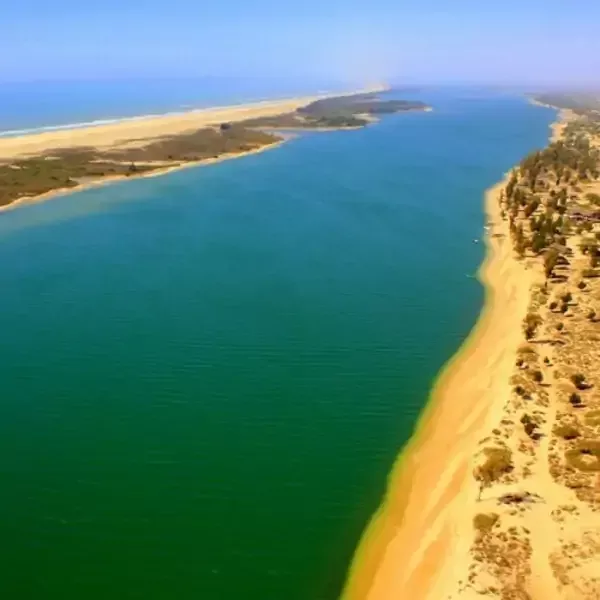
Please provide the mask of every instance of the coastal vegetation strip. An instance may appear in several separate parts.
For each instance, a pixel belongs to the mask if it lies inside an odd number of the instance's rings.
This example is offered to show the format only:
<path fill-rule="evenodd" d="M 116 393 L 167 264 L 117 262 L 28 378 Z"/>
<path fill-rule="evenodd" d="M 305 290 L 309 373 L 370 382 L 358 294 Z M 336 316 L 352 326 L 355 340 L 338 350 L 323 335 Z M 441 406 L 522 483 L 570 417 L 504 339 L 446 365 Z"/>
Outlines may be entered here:
<path fill-rule="evenodd" d="M 391 476 L 386 500 L 364 538 L 349 577 L 345 598 L 381 600 L 402 597 L 433 600 L 484 597 L 502 599 L 573 598 L 600 599 L 600 394 L 600 182 L 600 116 L 597 99 L 572 95 L 535 98 L 540 105 L 551 102 L 563 111 L 553 139 L 545 149 L 531 153 L 486 195 L 488 256 L 481 272 L 487 294 L 485 309 L 474 332 L 440 379 L 417 432 Z"/>
<path fill-rule="evenodd" d="M 263 127 L 281 131 L 288 128 L 315 129 L 345 129 L 365 126 L 373 120 L 373 116 L 409 110 L 424 110 L 424 103 L 393 100 L 382 100 L 375 92 L 335 97 L 319 98 L 300 105 L 281 103 L 265 114 L 264 105 L 260 105 L 253 118 L 253 110 L 241 112 L 238 106 L 229 113 L 218 110 L 214 117 L 232 117 L 232 121 L 208 122 L 205 127 L 188 129 L 173 135 L 154 135 L 152 128 L 147 132 L 136 131 L 138 137 L 123 138 L 123 133 L 113 135 L 112 144 L 69 145 L 68 138 L 63 146 L 56 137 L 39 134 L 48 142 L 40 146 L 33 143 L 33 150 L 27 139 L 19 152 L 19 138 L 6 138 L 0 141 L 0 208 L 31 200 L 48 197 L 53 192 L 63 192 L 101 181 L 159 173 L 192 164 L 249 153 L 281 143 L 285 139 L 276 131 L 262 131 Z M 86 134 L 85 130 L 77 130 L 77 135 Z M 126 130 L 131 124 L 124 123 Z"/>

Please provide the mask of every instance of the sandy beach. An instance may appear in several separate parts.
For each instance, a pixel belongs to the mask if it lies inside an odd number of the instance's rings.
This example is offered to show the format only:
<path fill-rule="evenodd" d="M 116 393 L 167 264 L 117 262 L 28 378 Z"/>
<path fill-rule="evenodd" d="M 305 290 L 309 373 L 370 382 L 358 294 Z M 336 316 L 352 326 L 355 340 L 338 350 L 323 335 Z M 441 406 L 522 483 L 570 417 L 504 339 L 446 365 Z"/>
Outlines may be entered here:
<path fill-rule="evenodd" d="M 490 229 L 487 238 L 487 257 L 478 274 L 486 289 L 485 307 L 476 326 L 459 352 L 444 369 L 436 384 L 413 438 L 400 456 L 389 479 L 387 498 L 365 534 L 355 560 L 344 596 L 345 600 L 389 600 L 401 598 L 440 600 L 456 585 L 456 575 L 467 562 L 473 531 L 471 507 L 477 502 L 478 489 L 472 475 L 474 454 L 487 425 L 497 416 L 510 392 L 509 378 L 514 362 L 514 356 L 522 337 L 520 324 L 527 311 L 532 274 L 514 259 L 507 226 L 500 217 L 497 197 L 506 182 L 501 182 L 486 192 L 486 208 Z"/>
<path fill-rule="evenodd" d="M 497 485 L 493 498 L 479 497 L 479 484 L 472 475 L 483 454 L 483 444 L 500 434 L 499 425 L 511 423 L 516 415 L 511 398 L 514 382 L 515 360 L 524 341 L 522 325 L 532 301 L 533 290 L 544 283 L 543 271 L 534 259 L 518 260 L 514 251 L 507 219 L 502 219 L 499 198 L 508 181 L 508 176 L 485 193 L 485 204 L 489 229 L 486 237 L 487 255 L 478 275 L 486 291 L 484 308 L 474 329 L 459 351 L 442 371 L 413 437 L 398 459 L 389 479 L 387 495 L 364 535 L 351 569 L 344 596 L 345 600 L 394 600 L 401 597 L 416 600 L 433 600 L 461 598 L 479 598 L 482 593 L 492 593 L 494 581 L 488 578 L 489 589 L 480 582 L 473 584 L 477 572 L 485 583 L 487 574 L 477 570 L 472 557 L 476 534 L 473 517 L 496 508 L 500 491 L 515 491 L 515 486 Z M 546 506 L 546 513 L 539 509 L 525 522 L 537 546 L 533 552 L 533 568 L 528 572 L 530 592 L 545 598 L 563 598 L 557 592 L 557 582 L 547 560 L 559 538 L 546 540 L 553 524 Z M 554 482 L 548 473 L 548 462 L 539 464 L 527 463 L 527 486 L 542 498 L 551 497 L 557 511 L 578 501 Z M 551 142 L 559 139 L 575 114 L 563 109 L 551 129 Z M 506 442 L 512 453 L 523 451 L 523 442 L 516 437 Z M 551 459 L 547 441 L 541 447 L 546 461 Z M 523 568 L 529 569 L 528 561 L 522 560 Z M 581 506 L 578 511 L 585 512 L 587 507 Z"/>
<path fill-rule="evenodd" d="M 365 92 L 381 91 L 383 87 L 378 89 L 360 90 L 346 93 L 326 94 L 203 109 L 180 113 L 129 119 L 107 124 L 69 129 L 64 129 L 34 133 L 12 137 L 0 137 L 0 161 L 30 155 L 38 154 L 57 148 L 73 148 L 92 147 L 100 149 L 140 145 L 161 137 L 177 135 L 192 130 L 225 122 L 232 123 L 250 119 L 274 116 L 294 111 L 317 100 L 329 97 L 349 95 Z"/>
<path fill-rule="evenodd" d="M 535 236 L 527 215 L 514 200 L 515 184 L 524 196 L 537 188 L 543 199 L 530 196 L 534 214 L 552 211 L 552 194 L 572 192 L 571 200 L 581 211 L 592 210 L 585 194 L 598 190 L 593 175 L 571 181 L 553 173 L 538 186 L 523 167 L 514 171 L 510 199 L 507 191 L 511 174 L 486 192 L 487 254 L 479 273 L 486 295 L 483 311 L 471 334 L 440 375 L 412 438 L 401 454 L 389 478 L 387 496 L 365 532 L 351 568 L 344 596 L 344 600 L 449 600 L 488 597 L 507 599 L 590 599 L 600 597 L 600 516 L 596 507 L 600 499 L 600 469 L 597 434 L 600 397 L 593 391 L 598 383 L 597 301 L 599 294 L 592 253 L 595 246 L 585 232 L 600 238 L 600 224 L 595 217 L 573 224 L 551 215 L 564 238 L 542 251 L 534 252 L 527 245 L 518 257 L 516 234 Z M 562 139 L 567 125 L 579 117 L 569 110 L 561 110 L 551 129 L 551 143 Z M 577 123 L 593 149 L 598 141 L 582 119 Z M 547 259 L 554 251 L 561 260 L 545 272 Z M 556 156 L 551 148 L 545 156 Z"/>

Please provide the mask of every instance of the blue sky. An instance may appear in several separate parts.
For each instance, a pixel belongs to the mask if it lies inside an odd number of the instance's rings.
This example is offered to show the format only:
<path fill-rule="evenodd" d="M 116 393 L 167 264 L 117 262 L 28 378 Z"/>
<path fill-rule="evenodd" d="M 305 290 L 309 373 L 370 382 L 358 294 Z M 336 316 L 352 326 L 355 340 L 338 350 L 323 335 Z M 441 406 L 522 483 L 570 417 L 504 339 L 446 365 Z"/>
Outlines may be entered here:
<path fill-rule="evenodd" d="M 417 82 L 480 82 L 600 85 L 600 0 L 506 0 L 499 2 L 480 0 L 360 0 L 102 0 L 96 3 L 83 0 L 22 0 L 3 3 L 0 42 L 0 81 L 22 80 L 173 76 L 191 77 L 209 75 L 312 78 L 356 83 L 388 79 Z"/>

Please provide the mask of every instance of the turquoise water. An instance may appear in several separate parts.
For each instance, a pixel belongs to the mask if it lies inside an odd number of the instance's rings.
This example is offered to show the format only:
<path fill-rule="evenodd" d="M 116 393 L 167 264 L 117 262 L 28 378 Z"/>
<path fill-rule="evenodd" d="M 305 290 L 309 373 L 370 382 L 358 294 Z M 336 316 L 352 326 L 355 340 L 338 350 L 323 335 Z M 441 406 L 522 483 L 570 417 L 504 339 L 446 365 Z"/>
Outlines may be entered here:
<path fill-rule="evenodd" d="M 435 113 L 396 115 L 366 130 L 305 135 L 274 151 L 208 167 L 91 190 L 0 215 L 0 539 L 0 589 L 8 599 L 104 600 L 111 598 L 240 600 L 332 600 L 337 597 L 359 536 L 383 495 L 387 473 L 415 423 L 437 371 L 455 351 L 474 322 L 484 295 L 473 275 L 482 259 L 483 246 L 472 242 L 483 234 L 482 191 L 531 148 L 544 146 L 553 114 L 514 97 L 440 91 L 419 95 L 435 105 Z"/>

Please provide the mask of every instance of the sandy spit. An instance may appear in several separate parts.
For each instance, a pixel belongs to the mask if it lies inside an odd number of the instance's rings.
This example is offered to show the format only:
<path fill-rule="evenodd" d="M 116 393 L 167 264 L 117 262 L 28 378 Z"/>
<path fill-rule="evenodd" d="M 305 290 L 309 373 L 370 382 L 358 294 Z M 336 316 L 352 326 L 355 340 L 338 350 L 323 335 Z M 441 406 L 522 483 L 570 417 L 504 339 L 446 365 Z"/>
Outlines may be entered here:
<path fill-rule="evenodd" d="M 244 157 L 249 155 L 256 154 L 278 147 L 283 144 L 287 140 L 283 140 L 248 151 L 238 153 L 224 154 L 218 157 L 178 164 L 173 166 L 168 166 L 163 169 L 157 169 L 149 172 L 127 176 L 121 175 L 109 177 L 101 177 L 73 187 L 58 188 L 36 196 L 23 197 L 7 205 L 0 206 L 0 213 L 28 205 L 38 203 L 58 197 L 122 181 L 128 181 L 137 179 L 161 176 L 171 172 L 187 168 L 212 165 L 227 160 Z"/>
<path fill-rule="evenodd" d="M 69 148 L 92 147 L 103 149 L 123 146 L 142 145 L 158 138 L 180 134 L 199 128 L 227 122 L 236 122 L 253 118 L 268 117 L 294 111 L 316 100 L 328 97 L 348 95 L 364 92 L 382 91 L 382 88 L 350 92 L 346 94 L 329 94 L 300 97 L 290 99 L 258 102 L 239 105 L 194 110 L 182 113 L 126 119 L 117 122 L 93 126 L 40 132 L 11 137 L 0 137 L 0 161 L 24 156 L 40 154 L 56 148 Z"/>

